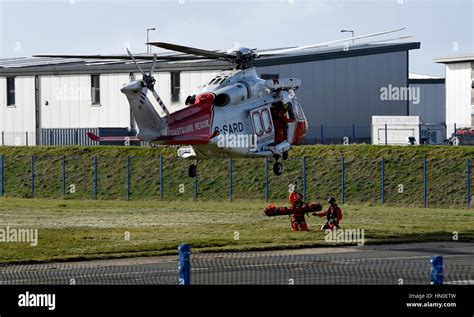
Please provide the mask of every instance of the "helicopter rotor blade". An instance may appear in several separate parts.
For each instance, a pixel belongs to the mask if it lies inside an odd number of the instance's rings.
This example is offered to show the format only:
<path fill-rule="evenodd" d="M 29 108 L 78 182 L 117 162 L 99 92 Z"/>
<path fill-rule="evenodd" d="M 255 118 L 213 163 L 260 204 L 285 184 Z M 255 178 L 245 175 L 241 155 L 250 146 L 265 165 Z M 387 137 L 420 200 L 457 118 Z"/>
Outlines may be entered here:
<path fill-rule="evenodd" d="M 145 74 L 143 70 L 141 68 L 136 61 L 133 55 L 129 50 L 130 49 L 126 48 L 128 54 L 132 60 L 135 65 L 142 75 L 143 76 L 145 76 Z"/>
<path fill-rule="evenodd" d="M 63 58 L 80 59 L 103 60 L 129 60 L 131 56 L 127 55 L 33 55 L 33 57 Z M 182 61 L 203 60 L 208 58 L 196 56 L 183 55 L 169 56 L 163 56 L 159 55 L 161 56 L 157 56 L 157 60 L 176 61 Z M 135 55 L 135 60 L 153 60 L 154 56 L 148 55 Z"/>
<path fill-rule="evenodd" d="M 156 59 L 157 55 L 155 54 L 154 53 L 153 60 L 150 71 L 149 76 L 153 76 L 153 74 L 155 67 Z"/>
<path fill-rule="evenodd" d="M 369 34 L 353 37 L 332 41 L 309 45 L 296 47 L 292 48 L 272 50 L 258 53 L 259 56 L 269 56 L 279 54 L 289 53 L 302 50 L 321 47 L 327 46 L 331 44 L 341 43 L 354 40 L 372 37 L 401 31 L 406 29 L 404 28 L 395 29 L 381 32 Z"/>
<path fill-rule="evenodd" d="M 232 59 L 232 60 L 236 58 L 234 55 L 218 52 L 206 50 L 190 47 L 169 43 L 161 42 L 150 42 L 146 44 L 174 51 L 205 57 L 209 59 Z"/>

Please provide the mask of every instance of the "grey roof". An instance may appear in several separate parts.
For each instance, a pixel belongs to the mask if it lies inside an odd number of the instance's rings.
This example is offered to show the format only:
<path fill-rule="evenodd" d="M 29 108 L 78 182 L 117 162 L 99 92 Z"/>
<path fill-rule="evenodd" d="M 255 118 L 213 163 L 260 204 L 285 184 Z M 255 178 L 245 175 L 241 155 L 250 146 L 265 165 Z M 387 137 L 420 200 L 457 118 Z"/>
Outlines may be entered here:
<path fill-rule="evenodd" d="M 473 62 L 474 62 L 474 55 L 466 55 L 462 56 L 458 56 L 440 57 L 434 58 L 433 61 L 437 63 L 442 63 L 446 64 L 451 63 Z"/>
<path fill-rule="evenodd" d="M 132 72 L 136 72 L 136 68 L 131 61 L 119 60 L 93 60 L 61 58 L 33 57 L 20 57 L 18 58 L 4 58 L 0 59 L 0 75 L 4 76 L 9 75 L 80 74 Z M 307 50 L 294 54 L 284 54 L 268 57 L 264 57 L 257 59 L 253 62 L 254 66 L 267 66 L 306 62 L 320 60 L 343 58 L 355 56 L 379 54 L 384 53 L 402 51 L 406 51 L 420 48 L 420 42 L 410 42 L 408 43 L 372 44 L 362 44 L 350 46 L 348 50 L 341 46 L 335 47 L 329 47 Z M 216 70 L 219 70 L 231 68 L 231 64 L 224 61 L 216 60 L 198 60 L 194 61 L 158 61 L 156 67 L 156 71 Z M 139 61 L 140 64 L 149 64 L 149 61 Z"/>

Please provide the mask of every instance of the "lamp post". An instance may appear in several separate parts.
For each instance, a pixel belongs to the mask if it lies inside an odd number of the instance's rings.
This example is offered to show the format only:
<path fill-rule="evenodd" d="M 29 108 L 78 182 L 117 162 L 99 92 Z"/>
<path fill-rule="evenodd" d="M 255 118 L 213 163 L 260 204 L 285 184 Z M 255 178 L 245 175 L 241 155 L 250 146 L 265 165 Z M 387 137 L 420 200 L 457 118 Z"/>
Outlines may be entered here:
<path fill-rule="evenodd" d="M 352 33 L 352 37 L 353 39 L 352 40 L 354 45 L 354 31 L 352 30 L 341 30 L 341 33 L 343 33 L 347 32 Z"/>
<path fill-rule="evenodd" d="M 154 31 L 157 29 L 155 28 L 147 28 L 147 42 L 148 44 L 149 42 L 149 33 L 150 31 Z M 147 44 L 147 53 L 150 54 L 151 52 L 151 50 L 150 45 Z"/>

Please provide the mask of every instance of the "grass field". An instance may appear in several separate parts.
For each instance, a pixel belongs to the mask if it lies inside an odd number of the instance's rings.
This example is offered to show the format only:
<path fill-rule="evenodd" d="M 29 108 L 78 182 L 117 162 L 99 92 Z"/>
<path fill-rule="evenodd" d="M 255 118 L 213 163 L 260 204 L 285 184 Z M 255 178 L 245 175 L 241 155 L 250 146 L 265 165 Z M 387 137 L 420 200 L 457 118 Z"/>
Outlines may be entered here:
<path fill-rule="evenodd" d="M 341 180 L 342 176 L 341 157 L 345 159 L 345 202 L 352 204 L 380 205 L 382 189 L 382 157 L 385 161 L 385 204 L 391 206 L 422 207 L 424 203 L 423 192 L 423 159 L 427 158 L 427 203 L 429 207 L 444 208 L 461 208 L 467 205 L 466 158 L 474 158 L 474 147 L 423 146 L 407 147 L 356 145 L 329 145 L 325 146 L 303 146 L 293 147 L 290 153 L 290 160 L 284 162 L 284 174 L 278 177 L 269 170 L 269 200 L 281 199 L 287 193 L 289 183 L 303 183 L 302 158 L 306 156 L 307 197 L 312 200 L 322 200 L 329 196 L 341 197 Z M 97 199 L 127 199 L 127 157 L 130 157 L 130 200 L 158 200 L 162 186 L 164 200 L 188 200 L 194 197 L 194 180 L 187 177 L 187 168 L 190 162 L 176 158 L 176 148 L 116 147 L 0 147 L 0 155 L 4 155 L 4 194 L 8 197 L 26 198 L 32 196 L 31 166 L 32 156 L 34 156 L 35 198 L 62 198 L 62 155 L 66 156 L 65 163 L 66 199 L 91 199 L 93 195 L 93 156 L 97 156 Z M 233 198 L 265 200 L 265 159 L 234 159 L 233 164 Z M 200 162 L 197 183 L 197 196 L 199 200 L 229 200 L 229 160 L 205 160 Z M 159 184 L 160 156 L 163 156 L 163 184 Z M 474 194 L 474 173 L 471 173 L 469 189 Z M 74 192 L 69 190 L 73 184 Z"/>
<path fill-rule="evenodd" d="M 237 201 L 233 203 L 220 202 L 190 201 L 161 202 L 157 201 L 123 201 L 55 200 L 3 198 L 0 202 L 0 229 L 11 228 L 38 228 L 38 245 L 34 247 L 27 243 L 0 243 L 0 263 L 27 262 L 40 262 L 176 254 L 178 243 L 190 243 L 195 252 L 260 250 L 269 249 L 296 248 L 314 246 L 328 246 L 319 227 L 324 220 L 316 217 L 308 217 L 310 232 L 291 232 L 288 217 L 266 217 L 263 213 L 265 203 L 254 201 Z M 453 232 L 457 232 L 460 241 L 474 241 L 474 212 L 464 209 L 429 209 L 345 205 L 344 210 L 343 229 L 364 229 L 366 244 L 418 241 L 453 241 Z"/>

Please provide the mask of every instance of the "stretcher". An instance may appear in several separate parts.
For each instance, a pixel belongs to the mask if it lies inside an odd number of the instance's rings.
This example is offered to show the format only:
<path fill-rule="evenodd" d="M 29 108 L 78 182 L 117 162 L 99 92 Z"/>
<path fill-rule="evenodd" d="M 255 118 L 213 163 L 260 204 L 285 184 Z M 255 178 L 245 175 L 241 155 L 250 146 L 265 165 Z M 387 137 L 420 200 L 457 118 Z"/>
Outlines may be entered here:
<path fill-rule="evenodd" d="M 291 207 L 277 207 L 273 204 L 270 205 L 266 207 L 264 211 L 265 215 L 270 217 L 275 216 L 289 215 L 296 214 L 301 214 L 320 211 L 322 210 L 322 205 L 318 203 L 311 203 L 307 204 L 304 204 L 303 206 L 295 208 Z"/>

